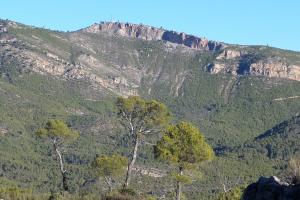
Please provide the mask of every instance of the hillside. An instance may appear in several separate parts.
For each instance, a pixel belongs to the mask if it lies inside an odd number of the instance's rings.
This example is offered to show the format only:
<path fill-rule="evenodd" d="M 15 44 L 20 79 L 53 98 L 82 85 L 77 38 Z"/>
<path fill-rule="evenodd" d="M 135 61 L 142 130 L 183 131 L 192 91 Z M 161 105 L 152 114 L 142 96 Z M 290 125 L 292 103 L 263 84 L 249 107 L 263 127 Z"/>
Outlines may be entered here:
<path fill-rule="evenodd" d="M 299 144 L 300 126 L 300 116 L 298 115 L 282 122 L 258 136 L 253 140 L 244 144 L 243 148 L 246 148 L 245 152 L 249 151 L 249 149 L 256 149 L 257 153 L 262 154 L 266 156 L 271 159 L 285 160 L 289 159 L 292 155 L 299 155 L 299 147 L 298 142 Z"/>
<path fill-rule="evenodd" d="M 263 46 L 253 46 L 231 45 L 181 33 L 140 25 L 117 23 L 101 23 L 73 32 L 61 32 L 28 26 L 11 21 L 1 20 L 0 25 L 0 153 L 0 184 L 35 188 L 41 192 L 50 188 L 54 191 L 58 185 L 55 168 L 51 163 L 47 152 L 52 147 L 39 144 L 32 133 L 49 118 L 57 118 L 64 119 L 81 133 L 80 139 L 75 143 L 68 146 L 73 154 L 67 156 L 67 162 L 72 170 L 73 189 L 93 178 L 87 169 L 95 155 L 113 150 L 128 155 L 127 140 L 120 136 L 122 132 L 116 120 L 113 104 L 116 96 L 140 95 L 145 98 L 157 99 L 167 104 L 175 117 L 174 121 L 185 118 L 197 125 L 217 152 L 223 149 L 232 149 L 256 138 L 260 138 L 262 133 L 280 123 L 297 115 L 300 110 L 300 53 Z M 235 151 L 231 155 L 220 155 L 212 165 L 219 164 L 226 175 L 233 178 L 236 174 L 229 169 L 234 167 L 240 170 L 246 181 L 256 180 L 257 176 L 274 173 L 272 156 L 265 162 L 259 159 L 247 160 L 239 159 Z M 195 182 L 187 191 L 191 199 L 197 199 L 199 188 L 206 195 L 219 192 L 221 188 L 215 188 L 217 179 L 209 163 L 203 166 L 203 171 L 211 176 Z M 138 158 L 139 165 L 146 168 L 160 165 L 153 160 L 152 147 L 145 146 L 145 150 Z M 159 179 L 155 179 L 160 188 L 146 184 L 140 188 L 148 193 L 156 189 L 157 194 L 168 189 L 168 184 Z M 148 180 L 154 177 L 136 176 L 136 179 Z M 257 162 L 261 169 L 255 170 L 252 162 Z"/>

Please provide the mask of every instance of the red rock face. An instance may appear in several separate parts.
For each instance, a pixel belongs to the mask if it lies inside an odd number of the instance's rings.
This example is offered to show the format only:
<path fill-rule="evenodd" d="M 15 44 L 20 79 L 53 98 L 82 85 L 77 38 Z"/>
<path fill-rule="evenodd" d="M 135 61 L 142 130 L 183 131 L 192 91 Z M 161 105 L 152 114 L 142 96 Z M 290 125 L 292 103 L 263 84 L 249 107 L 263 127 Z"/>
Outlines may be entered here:
<path fill-rule="evenodd" d="M 113 22 L 104 22 L 106 23 L 95 24 L 87 28 L 80 30 L 85 32 L 96 33 L 105 32 L 111 34 L 117 34 L 122 36 L 141 39 L 148 40 L 160 40 L 180 45 L 194 49 L 201 50 L 216 51 L 221 49 L 226 46 L 222 43 L 217 42 L 213 41 L 210 41 L 204 38 L 200 38 L 195 36 L 177 32 L 173 31 L 168 31 L 163 29 L 155 28 L 150 26 L 125 23 Z"/>

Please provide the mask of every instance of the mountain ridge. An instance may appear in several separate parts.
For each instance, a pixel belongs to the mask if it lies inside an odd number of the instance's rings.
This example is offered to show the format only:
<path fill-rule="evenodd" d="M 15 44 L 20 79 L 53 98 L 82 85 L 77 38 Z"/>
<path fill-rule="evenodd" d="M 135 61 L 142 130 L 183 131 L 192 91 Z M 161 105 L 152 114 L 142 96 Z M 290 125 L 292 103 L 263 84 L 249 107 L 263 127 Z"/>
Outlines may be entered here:
<path fill-rule="evenodd" d="M 126 37 L 146 40 L 151 41 L 155 41 L 160 40 L 175 45 L 179 45 L 196 50 L 200 50 L 216 52 L 218 54 L 216 61 L 207 66 L 208 71 L 214 74 L 221 73 L 229 73 L 233 75 L 239 75 L 248 74 L 282 78 L 286 78 L 299 81 L 300 79 L 300 56 L 297 56 L 299 60 L 297 64 L 290 64 L 286 59 L 279 56 L 278 55 L 273 57 L 265 56 L 264 59 L 256 59 L 254 53 L 245 49 L 250 45 L 230 45 L 222 42 L 218 42 L 201 37 L 199 37 L 181 32 L 172 31 L 141 24 L 137 24 L 117 22 L 99 22 L 101 23 L 96 23 L 86 28 L 80 29 L 79 31 L 91 33 L 98 33 L 105 32 L 109 34 L 115 34 Z M 262 49 L 266 47 L 261 46 Z"/>
<path fill-rule="evenodd" d="M 156 27 L 141 24 L 137 24 L 116 22 L 99 22 L 101 23 L 96 23 L 86 28 L 80 29 L 79 31 L 87 32 L 92 33 L 107 32 L 111 34 L 115 33 L 124 36 L 133 38 L 137 38 L 147 40 L 160 40 L 168 42 L 185 46 L 194 49 L 201 50 L 218 51 L 226 47 L 225 43 L 218 42 L 211 40 L 209 40 L 203 37 L 199 37 L 181 32 L 172 31 L 160 28 L 154 28 Z"/>
<path fill-rule="evenodd" d="M 193 36 L 166 30 L 154 28 L 149 26 L 124 23 L 105 23 L 95 24 L 87 28 L 72 32 L 56 32 L 20 25 L 16 23 L 1 20 L 1 32 L 0 40 L 2 44 L 7 44 L 16 42 L 17 37 L 8 30 L 12 29 L 17 33 L 23 30 L 33 31 L 48 34 L 48 39 L 56 40 L 59 46 L 65 43 L 68 48 L 81 48 L 81 52 L 87 53 L 73 52 L 73 50 L 63 48 L 64 53 L 55 53 L 58 49 L 51 51 L 48 46 L 44 46 L 49 49 L 44 55 L 26 51 L 18 51 L 25 53 L 24 60 L 31 60 L 34 56 L 36 60 L 31 62 L 31 68 L 40 73 L 48 73 L 69 78 L 81 79 L 83 78 L 95 83 L 95 86 L 100 85 L 112 91 L 117 91 L 116 88 L 120 85 L 123 89 L 118 93 L 122 95 L 136 95 L 141 80 L 146 74 L 146 69 L 141 70 L 134 66 L 127 66 L 129 73 L 136 73 L 135 77 L 127 78 L 120 74 L 120 67 L 127 68 L 124 63 L 115 63 L 116 60 L 111 60 L 112 64 L 119 67 L 105 70 L 110 72 L 105 76 L 95 73 L 94 69 L 108 64 L 103 65 L 103 61 L 99 59 L 99 55 L 105 54 L 103 47 L 95 46 L 91 40 L 91 36 L 85 34 L 103 35 L 109 33 L 104 37 L 118 36 L 127 38 L 140 39 L 151 42 L 153 37 L 156 41 L 162 41 L 164 33 L 176 34 L 176 38 L 175 43 L 162 44 L 162 48 L 166 51 L 177 52 L 175 51 L 187 52 L 187 54 L 201 54 L 202 51 L 210 52 L 214 59 L 204 67 L 210 74 L 230 74 L 234 76 L 247 75 L 260 76 L 289 79 L 299 81 L 300 79 L 300 54 L 296 54 L 280 50 L 265 47 L 229 46 L 222 43 L 211 41 Z M 182 75 L 175 87 L 175 94 L 177 94 L 186 76 Z M 42 40 L 39 35 L 34 34 L 25 36 L 32 41 Z M 189 43 L 190 47 L 184 44 L 185 38 L 189 41 L 196 41 L 196 48 L 193 48 L 193 43 Z M 139 59 L 140 54 L 134 49 L 132 49 L 133 59 Z M 138 66 L 142 65 L 138 61 L 131 64 Z M 34 44 L 35 48 L 39 48 L 38 44 Z M 72 61 L 73 57 L 78 61 Z M 63 54 L 67 56 L 60 58 Z M 23 63 L 24 59 L 20 58 Z M 187 72 L 180 72 L 184 74 Z M 24 37 L 24 35 L 19 36 Z M 296 61 L 290 62 L 292 60 Z"/>

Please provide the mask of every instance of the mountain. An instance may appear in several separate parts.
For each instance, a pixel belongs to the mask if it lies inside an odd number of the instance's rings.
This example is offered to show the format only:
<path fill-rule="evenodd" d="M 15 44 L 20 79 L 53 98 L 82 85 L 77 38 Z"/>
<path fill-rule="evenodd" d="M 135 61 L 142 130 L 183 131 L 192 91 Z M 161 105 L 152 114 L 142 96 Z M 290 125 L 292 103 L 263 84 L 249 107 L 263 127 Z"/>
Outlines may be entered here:
<path fill-rule="evenodd" d="M 269 52 L 271 49 L 263 46 L 255 48 L 248 48 L 244 46 L 230 45 L 224 43 L 213 41 L 182 33 L 142 25 L 114 22 L 115 23 L 107 22 L 102 22 L 81 30 L 81 31 L 89 33 L 100 33 L 117 34 L 121 36 L 137 39 L 141 39 L 151 41 L 163 41 L 172 46 L 180 45 L 186 47 L 197 50 L 203 50 L 217 52 L 218 55 L 213 63 L 208 64 L 207 69 L 212 73 L 230 73 L 234 75 L 239 75 L 248 74 L 285 78 L 296 80 L 300 81 L 300 56 L 295 52 L 286 52 L 274 49 Z"/>
<path fill-rule="evenodd" d="M 39 142 L 34 136 L 34 131 L 50 118 L 59 118 L 66 121 L 81 133 L 80 139 L 67 147 L 72 153 L 66 155 L 67 167 L 71 168 L 74 191 L 93 177 L 87 170 L 95 155 L 115 151 L 126 155 L 130 153 L 126 139 L 121 136 L 122 129 L 118 125 L 114 110 L 114 103 L 116 96 L 139 95 L 148 99 L 156 99 L 165 103 L 173 113 L 175 120 L 188 119 L 198 126 L 219 155 L 212 163 L 207 163 L 201 168 L 205 175 L 203 179 L 195 182 L 185 190 L 190 199 L 212 198 L 213 194 L 220 192 L 219 184 L 213 166 L 219 166 L 227 177 L 234 178 L 238 173 L 243 177 L 245 182 L 256 180 L 259 175 L 271 175 L 277 162 L 273 157 L 259 156 L 241 158 L 237 150 L 223 154 L 224 149 L 235 149 L 250 141 L 256 143 L 261 134 L 278 124 L 299 114 L 300 106 L 300 53 L 264 46 L 233 45 L 214 41 L 183 33 L 179 33 L 149 26 L 115 22 L 98 23 L 74 32 L 63 32 L 34 27 L 6 20 L 0 20 L 0 175 L 0 185 L 15 185 L 34 188 L 40 191 L 55 190 L 59 184 L 55 169 L 56 165 L 52 164 L 49 154 L 51 146 Z M 142 179 L 146 184 L 139 186 L 140 190 L 157 194 L 171 193 L 168 181 L 157 178 L 137 175 L 136 180 Z M 157 167 L 165 171 L 166 166 L 153 160 L 152 147 L 145 146 L 138 159 L 138 163 L 141 168 Z"/>

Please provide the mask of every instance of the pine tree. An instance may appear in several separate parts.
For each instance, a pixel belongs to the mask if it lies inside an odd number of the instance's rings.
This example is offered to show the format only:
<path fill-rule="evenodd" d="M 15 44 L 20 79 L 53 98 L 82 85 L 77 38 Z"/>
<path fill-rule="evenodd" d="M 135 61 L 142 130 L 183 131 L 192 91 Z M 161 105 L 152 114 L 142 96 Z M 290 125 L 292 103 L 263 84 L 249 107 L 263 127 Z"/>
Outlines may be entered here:
<path fill-rule="evenodd" d="M 206 142 L 203 135 L 199 131 L 199 130 L 190 123 L 186 122 L 181 122 L 177 124 L 169 126 L 165 131 L 163 136 L 161 140 L 157 144 L 155 148 L 155 153 L 157 158 L 163 159 L 168 161 L 175 165 L 178 170 L 176 177 L 177 186 L 176 187 L 176 199 L 180 200 L 182 185 L 182 183 L 185 183 L 189 181 L 187 176 L 184 175 L 184 171 L 187 170 L 204 161 L 213 159 L 214 153 L 212 149 Z"/>
<path fill-rule="evenodd" d="M 157 133 L 169 123 L 170 118 L 170 114 L 167 108 L 164 104 L 154 100 L 145 100 L 137 96 L 131 96 L 127 98 L 119 97 L 116 104 L 118 110 L 118 114 L 121 120 L 122 125 L 126 128 L 134 145 L 131 158 L 128 165 L 126 177 L 124 185 L 125 189 L 129 185 L 133 167 L 134 167 L 138 154 L 138 148 L 140 144 L 147 136 L 147 135 Z"/>
<path fill-rule="evenodd" d="M 67 181 L 67 170 L 65 169 L 64 162 L 62 154 L 60 150 L 60 148 L 66 140 L 68 140 L 75 139 L 79 137 L 79 133 L 70 129 L 63 121 L 57 120 L 52 119 L 47 122 L 44 128 L 40 128 L 35 134 L 41 138 L 45 138 L 49 140 L 52 143 L 54 151 L 56 154 L 59 161 L 60 168 L 60 172 L 62 176 L 62 180 L 63 186 L 64 191 L 68 191 L 69 187 Z"/>

